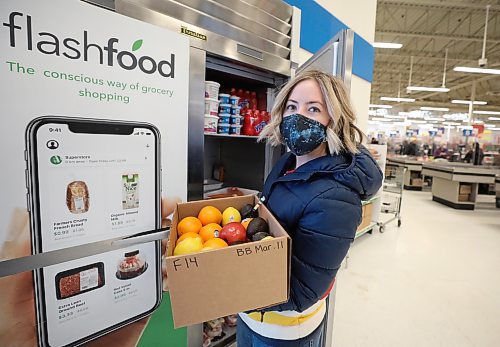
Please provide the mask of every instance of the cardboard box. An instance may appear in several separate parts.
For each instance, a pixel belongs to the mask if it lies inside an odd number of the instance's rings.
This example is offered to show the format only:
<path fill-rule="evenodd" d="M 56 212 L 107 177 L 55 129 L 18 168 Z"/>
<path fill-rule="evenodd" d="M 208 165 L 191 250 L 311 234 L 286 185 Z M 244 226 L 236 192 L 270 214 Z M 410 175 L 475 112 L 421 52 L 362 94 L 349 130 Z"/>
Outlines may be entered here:
<path fill-rule="evenodd" d="M 283 228 L 265 206 L 260 206 L 258 215 L 267 221 L 274 239 L 265 241 L 254 242 L 188 255 L 172 256 L 177 237 L 176 226 L 181 219 L 187 216 L 196 216 L 203 206 L 209 205 L 217 207 L 221 211 L 230 206 L 240 209 L 245 204 L 256 204 L 257 198 L 253 195 L 198 201 L 178 204 L 174 213 L 167 252 L 166 263 L 174 326 L 177 328 L 200 323 L 239 312 L 266 307 L 288 301 L 290 271 L 291 239 Z"/>
<path fill-rule="evenodd" d="M 458 199 L 459 202 L 465 202 L 470 201 L 470 194 L 459 194 Z"/>
<path fill-rule="evenodd" d="M 369 203 L 362 206 L 362 220 L 360 225 L 358 226 L 357 231 L 359 231 L 367 227 L 371 224 L 373 215 L 373 203 Z"/>
<path fill-rule="evenodd" d="M 422 186 L 423 181 L 422 180 L 421 178 L 414 178 L 415 179 L 412 179 L 410 184 L 412 185 L 410 186 Z"/>
<path fill-rule="evenodd" d="M 462 195 L 467 194 L 471 194 L 472 192 L 472 186 L 467 184 L 461 184 L 459 190 L 459 194 Z"/>

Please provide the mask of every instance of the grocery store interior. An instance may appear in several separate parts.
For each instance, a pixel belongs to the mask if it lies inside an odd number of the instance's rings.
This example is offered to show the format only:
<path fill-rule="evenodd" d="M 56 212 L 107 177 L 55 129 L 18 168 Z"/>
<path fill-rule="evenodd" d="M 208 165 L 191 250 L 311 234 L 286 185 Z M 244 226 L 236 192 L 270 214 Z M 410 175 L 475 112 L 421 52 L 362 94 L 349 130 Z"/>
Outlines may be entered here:
<path fill-rule="evenodd" d="M 236 343 L 240 314 L 288 302 L 292 272 L 294 238 L 265 206 L 268 202 L 260 197 L 267 176 L 288 148 L 258 141 L 260 133 L 271 121 L 271 111 L 280 87 L 300 72 L 315 68 L 337 76 L 345 85 L 367 148 L 384 177 L 379 191 L 361 202 L 361 217 L 331 288 L 304 315 L 289 309 L 281 316 L 303 322 L 321 310 L 313 307 L 325 298 L 325 323 L 320 340 L 301 345 L 324 347 L 495 347 L 500 345 L 500 0 L 72 0 L 101 14 L 123 17 L 134 25 L 154 26 L 179 36 L 173 44 L 153 30 L 148 39 L 164 46 L 174 46 L 190 58 L 188 63 L 175 61 L 182 74 L 176 76 L 180 92 L 186 82 L 185 114 L 174 114 L 186 123 L 185 142 L 178 149 L 186 151 L 186 168 L 160 171 L 163 193 L 155 192 L 158 225 L 168 209 L 169 240 L 151 237 L 157 248 L 144 257 L 145 250 L 127 251 L 111 280 L 120 282 L 114 294 L 125 295 L 127 284 L 149 277 L 151 291 L 163 300 L 150 312 L 108 322 L 106 329 L 76 331 L 60 345 L 75 346 L 88 343 L 92 346 L 247 347 Z M 104 284 L 104 262 L 58 272 L 56 281 L 86 277 L 96 288 L 81 286 L 66 294 L 57 287 L 57 308 L 63 313 L 62 300 L 70 296 L 98 295 Z M 75 181 L 66 191 L 69 214 L 89 211 L 89 189 L 84 181 Z M 139 174 L 121 176 L 127 194 L 122 208 L 133 212 L 145 206 L 138 196 Z M 39 326 L 27 346 L 43 346 L 42 339 L 65 329 L 55 323 L 50 329 Z M 116 56 L 130 55 L 134 64 L 156 62 L 148 55 L 136 60 L 144 40 L 136 38 L 132 52 L 122 51 Z M 47 325 L 50 304 L 37 297 L 35 310 L 40 326 Z M 178 182 L 184 182 L 181 198 L 170 207 L 162 200 Z M 71 204 L 72 188 L 85 192 L 80 204 Z M 263 219 L 266 224 L 250 236 L 251 223 Z M 11 38 L 21 35 L 10 14 Z M 0 319 L 0 344 L 10 345 L 1 328 L 6 320 Z M 159 129 L 163 141 L 173 133 L 166 127 Z M 128 114 L 122 119 L 136 119 L 149 124 L 151 120 Z M 61 158 L 53 155 L 49 163 L 59 166 Z M 113 59 L 113 41 L 109 38 L 108 52 Z M 221 236 L 235 220 L 239 226 Z M 34 188 L 22 183 L 23 204 L 26 190 Z M 198 270 L 204 260 L 210 271 Z M 161 118 L 171 116 L 169 104 Z M 174 58 L 167 63 L 173 76 Z M 340 222 L 328 219 L 333 230 Z M 26 217 L 22 228 L 31 229 Z M 133 239 L 123 243 L 134 246 Z M 275 346 L 262 343 L 254 346 Z"/>

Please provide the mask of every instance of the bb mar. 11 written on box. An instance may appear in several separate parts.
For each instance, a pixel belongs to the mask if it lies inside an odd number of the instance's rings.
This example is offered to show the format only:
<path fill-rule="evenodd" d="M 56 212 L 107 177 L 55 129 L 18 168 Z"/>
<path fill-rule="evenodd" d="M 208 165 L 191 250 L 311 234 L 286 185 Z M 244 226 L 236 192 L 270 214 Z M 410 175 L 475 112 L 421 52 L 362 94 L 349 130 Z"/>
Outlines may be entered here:
<path fill-rule="evenodd" d="M 176 328 L 200 323 L 239 312 L 262 308 L 288 301 L 289 294 L 291 239 L 281 225 L 263 204 L 258 210 L 259 216 L 267 221 L 273 239 L 246 243 L 194 254 L 173 256 L 173 252 L 177 239 L 177 224 L 183 217 L 196 216 L 204 206 L 212 205 L 222 211 L 229 206 L 239 209 L 246 204 L 256 205 L 257 197 L 252 195 L 199 201 L 178 204 L 174 213 L 166 260 L 168 279 L 174 325 Z"/>

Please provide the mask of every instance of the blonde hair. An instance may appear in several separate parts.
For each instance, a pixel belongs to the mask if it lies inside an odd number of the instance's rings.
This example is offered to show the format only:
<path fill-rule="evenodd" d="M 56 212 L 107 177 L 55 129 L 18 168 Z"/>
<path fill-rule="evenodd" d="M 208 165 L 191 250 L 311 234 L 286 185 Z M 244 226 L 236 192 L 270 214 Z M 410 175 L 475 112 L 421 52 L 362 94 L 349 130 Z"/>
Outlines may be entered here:
<path fill-rule="evenodd" d="M 333 75 L 316 70 L 308 70 L 298 74 L 293 78 L 281 87 L 276 97 L 275 103 L 271 112 L 271 121 L 262 131 L 259 137 L 259 141 L 267 140 L 269 144 L 276 146 L 284 144 L 279 128 L 284 114 L 289 97 L 296 85 L 303 81 L 311 79 L 317 82 L 319 86 L 325 102 L 327 110 L 331 120 L 327 126 L 327 141 L 330 154 L 338 154 L 343 151 L 347 151 L 354 154 L 358 152 L 358 144 L 363 140 L 364 136 L 363 132 L 354 124 L 356 116 L 350 102 L 348 94 L 342 81 Z"/>

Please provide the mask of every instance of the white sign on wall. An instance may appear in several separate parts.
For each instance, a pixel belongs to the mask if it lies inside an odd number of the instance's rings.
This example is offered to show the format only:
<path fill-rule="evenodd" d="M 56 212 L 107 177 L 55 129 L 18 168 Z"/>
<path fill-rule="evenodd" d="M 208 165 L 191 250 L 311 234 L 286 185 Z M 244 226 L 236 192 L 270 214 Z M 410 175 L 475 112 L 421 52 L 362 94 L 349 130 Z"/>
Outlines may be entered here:
<path fill-rule="evenodd" d="M 0 115 L 2 123 L 0 141 L 2 190 L 0 196 L 0 260 L 24 255 L 31 239 L 38 253 L 153 229 L 158 226 L 160 191 L 162 196 L 177 196 L 185 201 L 187 194 L 187 161 L 189 54 L 189 38 L 76 0 L 3 0 L 0 5 Z M 37 294 L 38 340 L 39 345 L 71 345 L 120 327 L 155 309 L 161 295 L 155 286 L 158 279 L 157 247 L 151 243 L 48 267 L 44 271 L 45 280 L 34 285 Z M 10 308 L 1 307 L 0 336 L 25 315 L 34 321 L 33 312 L 17 312 L 17 318 L 7 318 Z M 34 329 L 13 334 L 28 339 Z M 13 246 L 12 239 L 25 239 L 27 244 Z M 0 345 L 16 345 L 18 341 L 0 341 Z M 16 302 L 16 298 L 1 297 L 4 302 Z"/>

